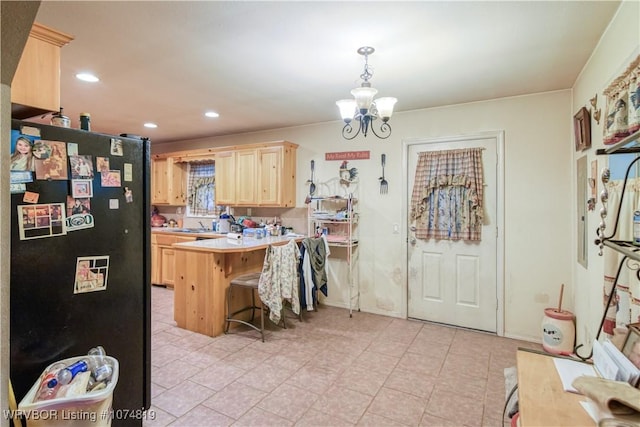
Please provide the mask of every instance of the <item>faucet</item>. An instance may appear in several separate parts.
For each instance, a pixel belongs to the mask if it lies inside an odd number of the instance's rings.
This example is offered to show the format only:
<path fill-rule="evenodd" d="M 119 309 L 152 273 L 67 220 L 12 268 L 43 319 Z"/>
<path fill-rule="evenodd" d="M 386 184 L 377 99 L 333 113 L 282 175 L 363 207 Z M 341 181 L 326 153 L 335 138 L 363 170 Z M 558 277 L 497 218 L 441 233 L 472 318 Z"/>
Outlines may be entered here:
<path fill-rule="evenodd" d="M 200 221 L 198 221 L 198 222 L 203 230 L 207 230 L 206 226 Z"/>

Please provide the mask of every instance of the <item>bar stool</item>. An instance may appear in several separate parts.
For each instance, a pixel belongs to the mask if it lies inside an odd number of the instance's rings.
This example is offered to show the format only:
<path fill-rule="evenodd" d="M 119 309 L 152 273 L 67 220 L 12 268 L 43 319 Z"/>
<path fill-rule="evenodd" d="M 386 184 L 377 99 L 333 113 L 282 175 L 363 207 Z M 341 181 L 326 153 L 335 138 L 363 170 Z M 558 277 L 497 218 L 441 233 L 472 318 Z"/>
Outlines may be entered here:
<path fill-rule="evenodd" d="M 259 272 L 241 275 L 231 280 L 230 285 L 227 291 L 227 315 L 225 329 L 225 334 L 227 334 L 230 326 L 231 321 L 243 324 L 252 328 L 261 333 L 262 342 L 264 342 L 264 309 L 262 305 L 258 306 L 256 305 L 255 294 L 258 290 L 258 285 L 261 273 Z M 231 308 L 232 293 L 235 287 L 249 289 L 251 293 L 251 304 L 232 313 Z M 252 310 L 251 318 L 250 322 L 240 319 L 233 318 L 234 316 L 247 310 Z M 258 327 L 252 323 L 255 317 L 255 311 L 260 309 L 260 327 Z"/>

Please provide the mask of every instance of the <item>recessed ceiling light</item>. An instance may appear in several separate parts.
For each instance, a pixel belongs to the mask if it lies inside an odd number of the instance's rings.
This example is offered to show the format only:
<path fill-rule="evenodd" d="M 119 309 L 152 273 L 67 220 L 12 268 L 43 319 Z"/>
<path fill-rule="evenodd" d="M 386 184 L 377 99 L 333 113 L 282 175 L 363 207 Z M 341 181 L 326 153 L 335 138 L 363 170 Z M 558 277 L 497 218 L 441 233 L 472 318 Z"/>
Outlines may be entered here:
<path fill-rule="evenodd" d="M 98 82 L 99 80 L 99 78 L 92 74 L 88 73 L 80 73 L 76 74 L 76 76 L 77 79 L 88 82 Z"/>
<path fill-rule="evenodd" d="M 206 117 L 215 118 L 219 117 L 219 114 L 213 111 L 207 111 L 205 114 Z"/>
<path fill-rule="evenodd" d="M 144 127 L 149 128 L 156 128 L 158 127 L 157 124 L 148 122 L 144 124 Z"/>

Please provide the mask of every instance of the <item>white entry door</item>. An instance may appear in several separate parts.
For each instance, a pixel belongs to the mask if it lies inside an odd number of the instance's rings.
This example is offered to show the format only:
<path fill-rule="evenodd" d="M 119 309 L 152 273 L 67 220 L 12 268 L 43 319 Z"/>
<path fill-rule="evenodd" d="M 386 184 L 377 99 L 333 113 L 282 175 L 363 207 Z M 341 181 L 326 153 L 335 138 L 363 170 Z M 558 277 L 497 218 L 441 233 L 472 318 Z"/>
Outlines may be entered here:
<path fill-rule="evenodd" d="M 407 149 L 407 199 L 410 206 L 418 153 L 426 151 L 483 147 L 484 191 L 484 214 L 481 241 L 415 239 L 415 234 L 409 227 L 407 240 L 408 268 L 408 317 L 492 332 L 497 332 L 498 296 L 497 265 L 498 239 L 497 203 L 498 185 L 498 133 L 491 137 L 484 134 L 478 136 L 443 138 L 432 141 L 426 140 L 408 144 Z M 411 205 L 406 212 L 411 213 Z M 409 217 L 408 224 L 412 225 Z"/>

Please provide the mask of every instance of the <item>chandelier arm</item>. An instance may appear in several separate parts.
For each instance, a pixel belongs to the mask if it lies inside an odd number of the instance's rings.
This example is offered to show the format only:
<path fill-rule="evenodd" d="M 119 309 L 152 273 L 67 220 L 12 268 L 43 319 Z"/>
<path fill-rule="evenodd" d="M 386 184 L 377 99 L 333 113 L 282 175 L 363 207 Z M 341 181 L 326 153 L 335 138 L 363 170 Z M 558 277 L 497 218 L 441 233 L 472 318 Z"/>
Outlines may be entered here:
<path fill-rule="evenodd" d="M 353 128 L 350 123 L 346 123 L 342 130 L 342 134 L 343 138 L 347 140 L 351 140 L 355 138 L 360 132 L 360 124 L 359 124 L 357 132 L 354 133 L 353 132 Z M 351 134 L 352 134 L 353 133 L 353 136 L 347 136 Z"/>
<path fill-rule="evenodd" d="M 387 139 L 391 134 L 391 130 L 392 132 L 391 126 L 385 121 L 383 121 L 380 126 L 380 133 L 379 135 L 376 131 L 374 126 L 371 126 L 371 129 L 375 136 L 381 139 Z"/>

